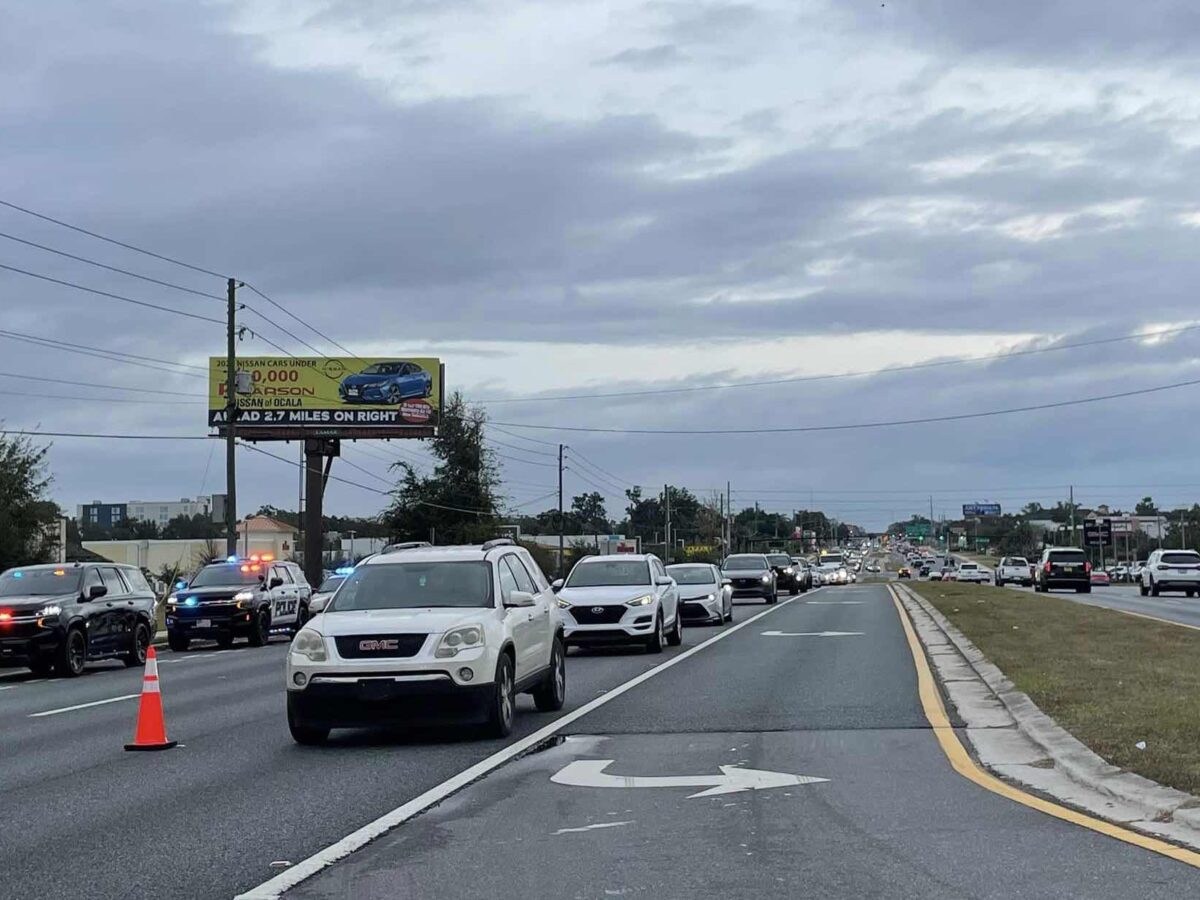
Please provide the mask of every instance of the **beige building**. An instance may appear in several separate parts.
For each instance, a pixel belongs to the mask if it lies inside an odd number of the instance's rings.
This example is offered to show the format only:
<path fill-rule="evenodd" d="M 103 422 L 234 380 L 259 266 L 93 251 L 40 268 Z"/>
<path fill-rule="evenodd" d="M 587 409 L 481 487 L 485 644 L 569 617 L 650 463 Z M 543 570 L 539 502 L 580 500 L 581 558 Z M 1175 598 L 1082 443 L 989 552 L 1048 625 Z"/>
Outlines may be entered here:
<path fill-rule="evenodd" d="M 189 573 L 203 565 L 206 560 L 223 557 L 225 552 L 225 539 L 195 539 L 191 540 L 152 540 L 86 541 L 82 544 L 86 550 L 118 563 L 125 563 L 147 569 L 156 575 L 166 567 Z M 248 521 L 238 522 L 238 555 L 272 554 L 279 559 L 291 559 L 295 555 L 297 532 L 292 526 L 264 516 L 250 516 Z"/>

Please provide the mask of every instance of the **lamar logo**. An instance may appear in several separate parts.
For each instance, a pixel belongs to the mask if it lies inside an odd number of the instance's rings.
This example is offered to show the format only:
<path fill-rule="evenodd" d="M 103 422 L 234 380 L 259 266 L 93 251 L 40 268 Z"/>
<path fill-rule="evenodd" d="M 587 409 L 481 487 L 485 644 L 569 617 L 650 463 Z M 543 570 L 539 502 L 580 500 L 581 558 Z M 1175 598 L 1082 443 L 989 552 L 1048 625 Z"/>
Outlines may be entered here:
<path fill-rule="evenodd" d="M 363 652 L 392 651 L 398 650 L 399 644 L 398 640 L 393 639 L 379 640 L 371 640 L 361 640 L 358 645 L 359 650 Z"/>

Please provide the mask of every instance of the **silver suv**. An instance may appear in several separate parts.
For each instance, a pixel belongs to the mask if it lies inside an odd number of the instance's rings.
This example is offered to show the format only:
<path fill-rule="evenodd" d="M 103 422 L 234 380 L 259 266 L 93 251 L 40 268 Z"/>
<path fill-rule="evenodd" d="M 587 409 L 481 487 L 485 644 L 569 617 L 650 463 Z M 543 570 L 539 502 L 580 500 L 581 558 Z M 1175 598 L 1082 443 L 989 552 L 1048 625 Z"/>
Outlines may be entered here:
<path fill-rule="evenodd" d="M 551 586 L 529 553 L 509 539 L 496 539 L 480 546 L 434 547 L 424 544 L 399 544 L 363 562 L 340 584 L 325 608 L 297 633 L 286 660 L 287 719 L 293 739 L 303 744 L 323 743 L 332 728 L 478 721 L 492 736 L 504 737 L 512 731 L 516 693 L 530 692 L 539 711 L 560 710 L 565 702 L 565 649 L 562 620 Z"/>

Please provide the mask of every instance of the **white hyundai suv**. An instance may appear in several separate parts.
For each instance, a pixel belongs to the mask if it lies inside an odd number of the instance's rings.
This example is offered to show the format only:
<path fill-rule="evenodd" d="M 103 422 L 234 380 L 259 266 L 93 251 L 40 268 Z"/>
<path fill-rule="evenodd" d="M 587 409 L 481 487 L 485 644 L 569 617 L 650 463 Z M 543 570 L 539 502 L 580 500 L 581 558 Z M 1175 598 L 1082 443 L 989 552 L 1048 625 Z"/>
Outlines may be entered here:
<path fill-rule="evenodd" d="M 1140 595 L 1159 596 L 1162 591 L 1184 591 L 1188 597 L 1195 597 L 1200 587 L 1200 553 L 1190 550 L 1169 550 L 1161 549 L 1152 552 L 1141 571 L 1140 578 Z"/>
<path fill-rule="evenodd" d="M 530 692 L 539 711 L 559 710 L 565 702 L 565 645 L 558 603 L 544 575 L 528 552 L 504 537 L 479 546 L 435 547 L 419 543 L 398 545 L 363 562 L 340 585 L 324 609 L 297 632 L 286 659 L 287 719 L 293 739 L 302 744 L 322 744 L 332 728 L 480 721 L 494 737 L 512 732 L 516 693 Z"/>
<path fill-rule="evenodd" d="M 676 647 L 683 641 L 678 587 L 654 554 L 616 554 L 585 557 L 576 563 L 565 582 L 558 580 L 553 583 L 558 595 L 558 604 L 565 613 L 565 638 L 568 645 L 629 643 L 640 642 L 652 653 L 662 652 L 664 642 Z"/>

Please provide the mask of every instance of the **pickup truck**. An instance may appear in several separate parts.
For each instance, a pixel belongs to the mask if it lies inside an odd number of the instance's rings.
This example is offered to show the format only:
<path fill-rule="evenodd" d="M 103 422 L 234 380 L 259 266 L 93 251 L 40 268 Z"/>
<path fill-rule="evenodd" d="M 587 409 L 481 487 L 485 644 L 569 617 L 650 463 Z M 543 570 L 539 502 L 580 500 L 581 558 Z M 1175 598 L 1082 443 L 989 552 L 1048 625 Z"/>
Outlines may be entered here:
<path fill-rule="evenodd" d="M 957 570 L 957 582 L 964 582 L 987 583 L 991 581 L 989 573 L 981 568 L 975 563 L 964 562 L 960 564 Z"/>
<path fill-rule="evenodd" d="M 1033 585 L 1033 569 L 1027 560 L 1022 557 L 1004 557 L 1000 562 L 995 571 L 995 585 L 998 587 L 1008 583 L 1020 584 L 1028 587 Z"/>

